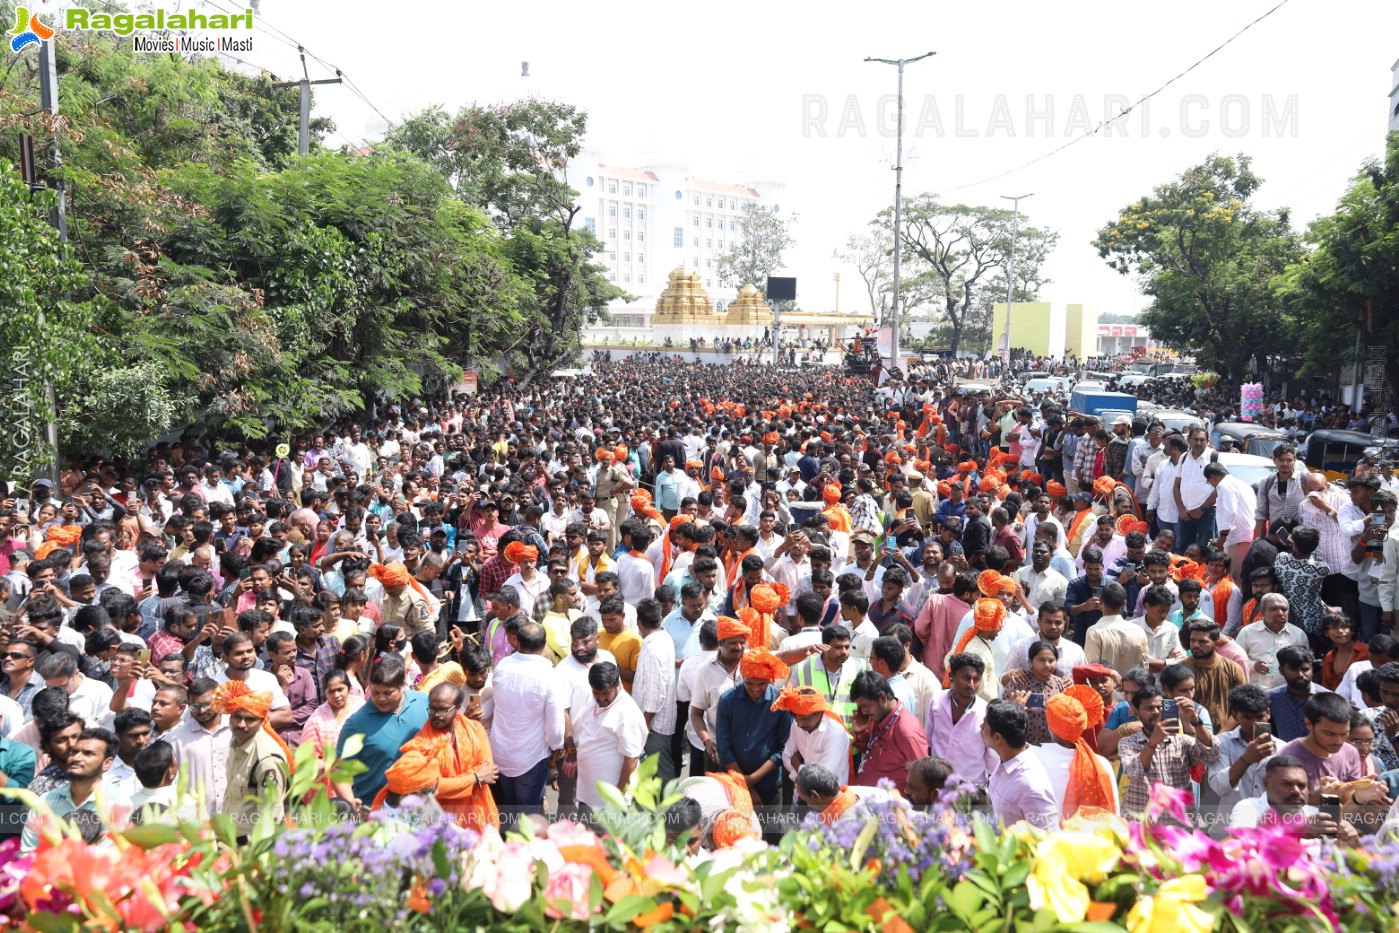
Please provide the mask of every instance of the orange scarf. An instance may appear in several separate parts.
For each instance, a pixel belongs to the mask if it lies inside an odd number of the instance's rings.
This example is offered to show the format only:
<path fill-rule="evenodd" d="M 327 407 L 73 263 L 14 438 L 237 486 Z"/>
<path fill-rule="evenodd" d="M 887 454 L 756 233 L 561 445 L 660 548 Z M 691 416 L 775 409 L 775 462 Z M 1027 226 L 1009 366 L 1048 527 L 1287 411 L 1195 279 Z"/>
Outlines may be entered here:
<path fill-rule="evenodd" d="M 842 789 L 839 793 L 818 817 L 819 821 L 824 825 L 828 826 L 832 825 L 852 807 L 858 803 L 859 797 L 847 787 Z"/>
<path fill-rule="evenodd" d="M 1210 590 L 1213 602 L 1215 623 L 1223 630 L 1226 626 L 1228 619 L 1228 605 L 1232 597 L 1235 585 L 1231 576 L 1227 572 L 1216 585 Z"/>
<path fill-rule="evenodd" d="M 1096 515 L 1091 507 L 1077 513 L 1071 522 L 1069 530 L 1066 536 L 1065 546 L 1067 547 L 1075 538 L 1083 522 L 1091 518 L 1096 519 Z"/>
<path fill-rule="evenodd" d="M 1066 786 L 1063 815 L 1065 819 L 1073 817 L 1082 808 L 1087 808 L 1112 811 L 1113 791 L 1112 777 L 1099 764 L 1096 756 L 1086 740 L 1081 737 L 1075 742 L 1075 753 L 1070 763 L 1069 778 Z"/>
<path fill-rule="evenodd" d="M 751 548 L 732 558 L 727 570 L 726 581 L 728 586 L 732 588 L 735 584 L 741 575 L 741 567 L 743 560 L 747 556 L 756 552 L 756 548 Z"/>
<path fill-rule="evenodd" d="M 829 519 L 832 529 L 837 532 L 848 533 L 852 530 L 852 522 L 848 511 L 841 505 L 837 504 L 823 510 L 823 514 Z"/>

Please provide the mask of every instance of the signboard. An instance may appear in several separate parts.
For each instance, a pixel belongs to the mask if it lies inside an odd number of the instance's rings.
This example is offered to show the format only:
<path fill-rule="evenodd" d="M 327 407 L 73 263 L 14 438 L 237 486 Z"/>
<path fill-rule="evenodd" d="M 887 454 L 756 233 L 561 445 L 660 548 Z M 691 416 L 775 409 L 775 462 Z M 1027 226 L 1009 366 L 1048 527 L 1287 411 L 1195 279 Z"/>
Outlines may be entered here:
<path fill-rule="evenodd" d="M 462 379 L 454 388 L 454 392 L 458 393 L 475 395 L 478 391 L 479 373 L 476 371 L 467 371 L 463 373 Z"/>
<path fill-rule="evenodd" d="M 1100 336 L 1135 338 L 1139 336 L 1138 331 L 1139 325 L 1100 325 L 1098 331 Z"/>

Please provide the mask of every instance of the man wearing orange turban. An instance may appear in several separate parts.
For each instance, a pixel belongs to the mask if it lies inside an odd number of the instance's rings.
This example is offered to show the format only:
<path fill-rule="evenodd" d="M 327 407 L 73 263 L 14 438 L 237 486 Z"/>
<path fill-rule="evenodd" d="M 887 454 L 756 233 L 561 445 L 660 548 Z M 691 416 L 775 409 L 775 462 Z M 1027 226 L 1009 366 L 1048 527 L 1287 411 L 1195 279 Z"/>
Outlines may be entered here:
<path fill-rule="evenodd" d="M 1065 692 L 1049 698 L 1046 703 L 1046 722 L 1055 740 L 1054 744 L 1038 746 L 1034 752 L 1044 765 L 1053 785 L 1060 810 L 1065 821 L 1077 815 L 1090 816 L 1096 813 L 1118 813 L 1117 789 L 1111 766 L 1107 759 L 1095 753 L 1084 736 L 1094 723 L 1081 697 L 1091 697 L 1101 715 L 1102 701 L 1091 688 L 1079 687 L 1085 694 Z"/>
<path fill-rule="evenodd" d="M 983 660 L 985 668 L 979 695 L 988 701 L 999 698 L 999 679 L 1003 671 L 997 670 L 996 659 L 991 643 L 1000 633 L 1007 616 L 1006 606 L 999 597 L 982 597 L 975 602 L 972 608 L 972 624 L 963 634 L 952 651 L 948 653 L 947 658 L 963 652 L 974 654 Z M 944 676 L 944 687 L 950 686 L 950 676 Z"/>
<path fill-rule="evenodd" d="M 440 768 L 436 760 L 424 754 L 423 750 L 406 745 L 403 755 L 385 770 L 386 785 L 376 798 L 371 810 L 383 810 L 389 817 L 400 812 L 402 799 L 414 794 L 429 799 L 435 794 L 441 779 Z M 423 816 L 434 811 L 425 799 Z M 440 802 L 436 808 L 440 813 Z"/>
<path fill-rule="evenodd" d="M 772 705 L 772 710 L 785 710 L 793 715 L 795 727 L 791 731 L 783 753 L 783 766 L 794 782 L 801 768 L 808 764 L 820 764 L 831 770 L 840 784 L 847 784 L 850 778 L 851 758 L 850 736 L 840 715 L 832 710 L 824 694 L 815 688 L 787 686 L 783 688 Z"/>
<path fill-rule="evenodd" d="M 780 769 L 783 751 L 790 735 L 792 714 L 772 707 L 780 694 L 773 681 L 785 680 L 789 673 L 788 666 L 764 647 L 746 652 L 740 663 L 741 686 L 724 694 L 717 703 L 715 738 L 719 761 L 725 770 L 743 775 L 755 798 L 765 803 L 775 803 L 780 787 Z"/>
<path fill-rule="evenodd" d="M 827 504 L 822 513 L 829 519 L 832 531 L 841 533 L 849 534 L 853 526 L 851 515 L 842 503 L 843 491 L 837 483 L 829 483 L 822 490 L 823 501 Z"/>
<path fill-rule="evenodd" d="M 242 681 L 230 680 L 220 685 L 213 695 L 213 706 L 217 712 L 228 717 L 230 740 L 226 770 L 226 788 L 220 811 L 234 821 L 238 838 L 247 839 L 262 814 L 277 823 L 284 819 L 284 808 L 292 762 L 290 750 L 271 728 L 267 720 L 273 696 L 270 692 L 255 692 Z"/>
<path fill-rule="evenodd" d="M 434 607 L 435 600 L 407 569 L 403 563 L 395 561 L 388 564 L 371 564 L 368 574 L 384 585 L 385 594 L 381 607 L 382 624 L 396 624 L 402 626 L 406 636 L 410 638 L 419 631 L 435 631 L 436 611 Z"/>
<path fill-rule="evenodd" d="M 1067 495 L 1067 489 L 1065 485 L 1055 480 L 1049 480 L 1045 488 L 1047 493 L 1054 499 L 1060 499 Z"/>
<path fill-rule="evenodd" d="M 615 550 L 617 543 L 617 529 L 629 513 L 629 493 L 638 486 L 627 470 L 613 462 L 613 458 L 606 458 L 598 465 L 594 479 L 594 491 L 597 507 L 603 510 L 609 523 L 607 549 L 610 554 Z"/>

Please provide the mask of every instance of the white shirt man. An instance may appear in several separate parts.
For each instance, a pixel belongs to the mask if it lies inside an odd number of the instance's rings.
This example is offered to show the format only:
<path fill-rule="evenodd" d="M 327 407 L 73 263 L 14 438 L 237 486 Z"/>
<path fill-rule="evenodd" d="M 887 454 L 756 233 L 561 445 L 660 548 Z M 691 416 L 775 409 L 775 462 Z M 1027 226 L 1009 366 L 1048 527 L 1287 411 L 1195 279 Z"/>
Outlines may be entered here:
<path fill-rule="evenodd" d="M 1303 629 L 1285 621 L 1277 632 L 1267 626 L 1268 607 L 1265 603 L 1263 610 L 1264 618 L 1243 627 L 1236 638 L 1236 642 L 1250 660 L 1249 682 L 1267 690 L 1280 685 L 1284 682 L 1277 660 L 1277 653 L 1281 648 L 1292 645 L 1303 647 L 1309 646 L 1309 640 Z M 1280 594 L 1267 594 L 1274 597 Z"/>
<path fill-rule="evenodd" d="M 1051 601 L 1062 604 L 1066 597 L 1069 581 L 1051 567 L 1047 567 L 1043 572 L 1036 572 L 1031 564 L 1018 569 L 1016 576 L 1029 604 L 1037 608 L 1047 601 Z"/>
<path fill-rule="evenodd" d="M 635 556 L 630 552 L 622 554 L 617 561 L 618 587 L 620 594 L 628 605 L 633 607 L 643 600 L 652 598 L 656 589 L 655 576 L 656 570 L 644 556 Z"/>
<path fill-rule="evenodd" d="M 850 774 L 850 737 L 842 723 L 823 713 L 816 728 L 808 731 L 794 723 L 782 754 L 783 767 L 795 782 L 799 767 L 793 760 L 799 755 L 801 765 L 820 764 L 830 769 L 841 786 L 848 785 Z"/>
<path fill-rule="evenodd" d="M 1231 559 L 1231 572 L 1237 576 L 1254 537 L 1257 500 L 1254 490 L 1237 477 L 1226 474 L 1216 485 L 1216 526 L 1218 535 L 1224 540 L 1224 549 Z"/>
<path fill-rule="evenodd" d="M 516 652 L 502 659 L 493 670 L 493 697 L 496 701 L 491 731 L 491 744 L 495 762 L 501 773 L 509 777 L 521 777 L 550 756 L 551 752 L 563 747 L 565 708 L 568 694 L 556 676 L 554 666 L 541 654 L 529 654 Z"/>
<path fill-rule="evenodd" d="M 1064 813 L 1064 803 L 1071 765 L 1076 753 L 1076 748 L 1063 746 L 1053 740 L 1042 745 L 1029 747 L 1035 758 L 1039 760 L 1049 778 L 1060 812 Z M 1113 775 L 1113 766 L 1105 756 L 1094 753 L 1095 762 L 1100 770 L 1109 775 Z M 1112 812 L 1116 813 L 1119 807 L 1117 780 L 1109 780 L 1112 791 Z"/>
<path fill-rule="evenodd" d="M 1204 467 L 1211 463 L 1216 453 L 1207 445 L 1198 457 L 1187 451 L 1177 466 L 1177 477 L 1179 481 L 1181 500 L 1186 509 L 1199 509 L 1214 491 L 1204 477 Z M 1162 489 L 1163 496 L 1167 491 Z M 1158 484 L 1160 479 L 1158 472 Z"/>
<path fill-rule="evenodd" d="M 587 703 L 581 713 L 574 716 L 574 739 L 577 750 L 578 770 L 577 799 L 595 809 L 604 806 L 605 802 L 597 787 L 599 781 L 617 785 L 626 759 L 640 759 L 644 753 L 648 732 L 644 716 L 632 696 L 617 686 L 613 700 L 604 708 L 599 707 L 590 688 Z"/>

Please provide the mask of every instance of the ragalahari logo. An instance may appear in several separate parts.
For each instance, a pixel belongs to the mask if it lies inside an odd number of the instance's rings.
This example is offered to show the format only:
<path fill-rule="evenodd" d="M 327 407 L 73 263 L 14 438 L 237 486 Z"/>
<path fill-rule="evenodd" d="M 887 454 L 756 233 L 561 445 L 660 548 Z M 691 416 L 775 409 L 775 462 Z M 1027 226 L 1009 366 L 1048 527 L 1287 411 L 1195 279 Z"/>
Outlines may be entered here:
<path fill-rule="evenodd" d="M 55 33 L 53 29 L 41 22 L 37 13 L 31 15 L 27 8 L 19 7 L 16 11 L 16 23 L 10 43 L 12 51 L 17 53 L 32 45 L 38 45 L 52 38 Z"/>

